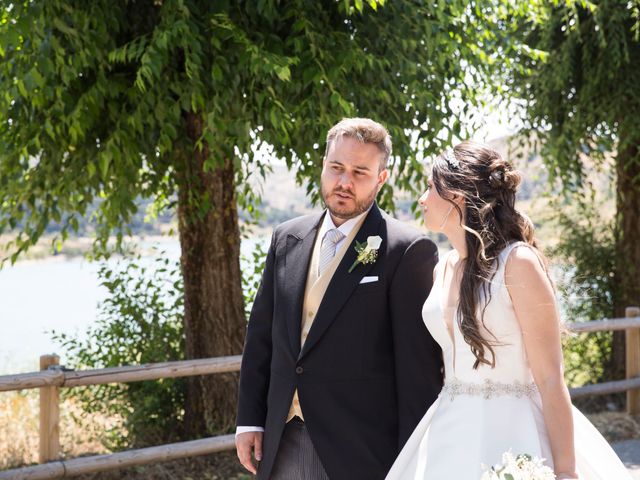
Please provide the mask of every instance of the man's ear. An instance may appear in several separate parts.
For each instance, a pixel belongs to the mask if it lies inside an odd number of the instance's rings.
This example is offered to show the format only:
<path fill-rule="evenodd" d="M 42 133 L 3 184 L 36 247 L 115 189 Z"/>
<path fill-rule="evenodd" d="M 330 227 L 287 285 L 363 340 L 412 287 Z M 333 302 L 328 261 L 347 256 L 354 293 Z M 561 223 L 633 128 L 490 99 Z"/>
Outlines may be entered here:
<path fill-rule="evenodd" d="M 380 188 L 385 184 L 388 179 L 389 175 L 389 171 L 386 168 L 378 174 L 378 187 Z"/>

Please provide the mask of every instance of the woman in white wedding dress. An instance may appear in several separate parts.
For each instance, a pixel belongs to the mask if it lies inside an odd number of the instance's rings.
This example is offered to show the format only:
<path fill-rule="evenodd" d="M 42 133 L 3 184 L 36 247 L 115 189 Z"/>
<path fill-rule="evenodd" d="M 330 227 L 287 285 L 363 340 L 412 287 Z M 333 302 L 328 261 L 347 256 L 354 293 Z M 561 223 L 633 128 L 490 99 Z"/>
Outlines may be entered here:
<path fill-rule="evenodd" d="M 423 309 L 423 317 L 427 327 L 443 349 L 445 381 L 441 394 L 425 415 L 402 450 L 387 476 L 387 480 L 479 480 L 485 467 L 499 463 L 504 452 L 525 453 L 545 459 L 559 479 L 602 480 L 625 480 L 631 478 L 624 466 L 605 440 L 582 414 L 572 406 L 563 375 L 560 332 L 561 326 L 552 283 L 547 273 L 546 261 L 536 246 L 531 222 L 513 207 L 520 175 L 491 148 L 472 142 L 464 142 L 439 156 L 434 163 L 427 192 L 420 198 L 426 228 L 446 234 L 454 249 L 443 256 L 435 269 L 433 287 Z"/>

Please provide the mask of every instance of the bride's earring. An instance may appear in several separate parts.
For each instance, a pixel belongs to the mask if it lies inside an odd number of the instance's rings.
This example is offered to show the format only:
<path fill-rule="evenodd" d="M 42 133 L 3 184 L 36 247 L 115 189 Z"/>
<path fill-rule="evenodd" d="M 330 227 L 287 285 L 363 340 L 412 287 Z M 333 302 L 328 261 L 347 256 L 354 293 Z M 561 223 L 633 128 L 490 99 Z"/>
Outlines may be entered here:
<path fill-rule="evenodd" d="M 454 206 L 452 204 L 449 210 L 444 217 L 439 227 L 441 229 L 445 224 Z"/>

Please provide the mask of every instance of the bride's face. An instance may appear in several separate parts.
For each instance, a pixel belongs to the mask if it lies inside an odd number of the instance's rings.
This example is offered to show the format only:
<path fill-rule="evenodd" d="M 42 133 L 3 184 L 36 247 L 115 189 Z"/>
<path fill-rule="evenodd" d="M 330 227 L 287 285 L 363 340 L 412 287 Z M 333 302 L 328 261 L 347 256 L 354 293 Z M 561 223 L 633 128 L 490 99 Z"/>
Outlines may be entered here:
<path fill-rule="evenodd" d="M 425 227 L 430 230 L 436 232 L 443 232 L 450 226 L 454 224 L 454 219 L 459 218 L 459 214 L 450 201 L 446 200 L 440 196 L 434 186 L 431 178 L 428 178 L 428 185 L 427 190 L 423 193 L 418 202 L 422 208 Z"/>

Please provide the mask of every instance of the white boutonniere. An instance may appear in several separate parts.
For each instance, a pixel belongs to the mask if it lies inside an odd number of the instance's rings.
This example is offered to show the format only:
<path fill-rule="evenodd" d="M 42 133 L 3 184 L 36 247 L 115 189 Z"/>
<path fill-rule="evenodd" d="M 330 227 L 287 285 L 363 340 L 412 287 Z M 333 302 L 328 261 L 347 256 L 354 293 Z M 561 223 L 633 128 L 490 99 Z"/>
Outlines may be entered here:
<path fill-rule="evenodd" d="M 355 248 L 358 255 L 355 261 L 348 271 L 350 274 L 356 266 L 363 263 L 365 265 L 374 263 L 377 259 L 378 251 L 382 242 L 382 238 L 379 236 L 369 236 L 367 239 L 367 243 L 361 243 L 357 241 L 356 242 Z"/>

